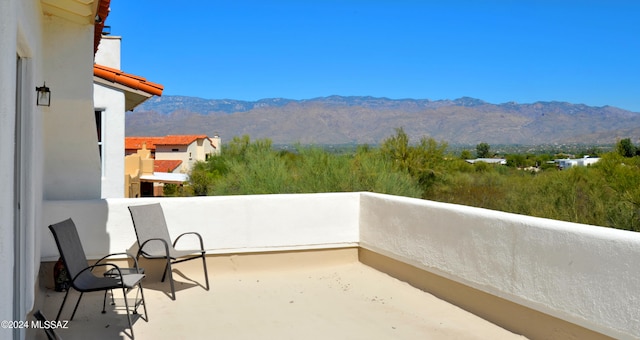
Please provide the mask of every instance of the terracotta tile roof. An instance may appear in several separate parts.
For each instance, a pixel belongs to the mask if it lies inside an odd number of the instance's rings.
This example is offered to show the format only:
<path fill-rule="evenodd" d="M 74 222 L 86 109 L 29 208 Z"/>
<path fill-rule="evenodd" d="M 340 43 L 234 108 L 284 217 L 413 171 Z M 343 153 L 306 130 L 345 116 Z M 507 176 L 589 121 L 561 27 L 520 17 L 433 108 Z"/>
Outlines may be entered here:
<path fill-rule="evenodd" d="M 211 142 L 206 135 L 169 135 L 165 137 L 159 142 L 156 142 L 157 145 L 188 145 L 192 143 L 198 139 L 207 139 Z"/>
<path fill-rule="evenodd" d="M 104 28 L 106 20 L 110 10 L 110 0 L 100 0 L 98 5 L 97 12 L 97 16 L 101 19 L 94 24 L 94 54 L 96 53 L 101 40 L 103 28 Z"/>
<path fill-rule="evenodd" d="M 153 95 L 161 96 L 164 86 L 156 83 L 148 82 L 145 78 L 125 73 L 123 71 L 101 65 L 94 64 L 94 76 L 96 76 L 109 81 L 121 84 L 134 89 L 146 92 Z"/>
<path fill-rule="evenodd" d="M 125 137 L 125 150 L 135 150 L 142 149 L 143 143 L 146 143 L 146 148 L 152 151 L 156 149 L 155 145 L 165 137 Z"/>
<path fill-rule="evenodd" d="M 154 160 L 154 172 L 172 172 L 182 164 L 182 160 L 156 160 L 158 159 Z"/>

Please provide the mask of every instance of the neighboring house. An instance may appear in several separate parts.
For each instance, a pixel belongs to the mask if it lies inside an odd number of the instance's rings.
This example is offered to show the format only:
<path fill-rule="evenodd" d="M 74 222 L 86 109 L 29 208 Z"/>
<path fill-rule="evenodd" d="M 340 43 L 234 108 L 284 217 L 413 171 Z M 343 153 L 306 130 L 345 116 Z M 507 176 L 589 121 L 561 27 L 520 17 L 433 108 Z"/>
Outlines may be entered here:
<path fill-rule="evenodd" d="M 557 165 L 559 169 L 566 169 L 575 166 L 588 166 L 598 162 L 601 158 L 592 158 L 588 156 L 585 156 L 585 157 L 577 159 L 557 159 L 554 161 Z"/>
<path fill-rule="evenodd" d="M 185 174 L 172 172 L 179 167 L 181 161 L 160 161 L 154 160 L 151 156 L 151 152 L 146 147 L 144 143 L 141 149 L 124 157 L 125 171 L 125 177 L 124 181 L 125 191 L 125 197 L 130 198 L 159 196 L 163 196 L 163 190 L 164 184 L 168 183 L 182 185 L 189 177 Z"/>
<path fill-rule="evenodd" d="M 507 164 L 506 159 L 498 158 L 478 158 L 476 159 L 469 159 L 465 161 L 471 164 L 473 164 L 477 162 L 482 162 L 490 164 L 496 164 L 505 165 Z"/>
<path fill-rule="evenodd" d="M 169 135 L 164 137 L 126 137 L 125 144 L 125 153 L 128 154 L 135 152 L 145 144 L 147 149 L 149 149 L 157 161 L 181 161 L 180 169 L 174 169 L 174 172 L 189 173 L 194 164 L 199 161 L 206 161 L 209 157 L 220 153 L 221 138 L 217 135 L 211 138 L 205 135 Z"/>
<path fill-rule="evenodd" d="M 125 137 L 125 156 L 127 155 L 134 154 L 145 146 L 151 153 L 151 157 L 154 158 L 155 156 L 155 144 L 165 137 Z"/>
<path fill-rule="evenodd" d="M 181 160 L 155 160 L 154 163 L 154 172 L 163 172 L 170 173 L 179 172 L 179 167 L 181 166 L 182 162 Z"/>
<path fill-rule="evenodd" d="M 28 320 L 28 313 L 34 306 L 40 260 L 41 238 L 50 236 L 43 223 L 48 207 L 60 201 L 101 199 L 101 161 L 97 148 L 98 142 L 94 109 L 93 90 L 94 55 L 100 41 L 104 22 L 109 12 L 110 0 L 1 0 L 0 6 L 0 109 L 0 173 L 3 188 L 0 192 L 0 271 L 5 277 L 0 283 L 0 320 Z M 26 338 L 26 329 L 3 329 L 3 337 L 21 339 Z M 95 237 L 102 232 L 97 228 Z"/>
<path fill-rule="evenodd" d="M 125 158 L 126 168 L 125 189 L 126 197 L 136 197 L 163 196 L 163 188 L 165 183 L 182 184 L 188 180 L 188 174 L 196 161 L 205 161 L 211 155 L 219 153 L 220 138 L 216 136 L 212 139 L 204 135 L 172 135 L 163 137 L 125 137 Z M 133 166 L 139 162 L 129 159 L 143 154 L 143 159 L 148 157 L 152 162 L 153 173 L 149 171 L 135 178 L 139 171 Z M 138 186 L 140 190 L 136 191 Z"/>
<path fill-rule="evenodd" d="M 125 112 L 133 110 L 136 106 L 155 95 L 162 96 L 163 86 L 159 84 L 148 82 L 145 78 L 125 73 L 120 70 L 120 54 L 121 38 L 114 36 L 103 36 L 95 57 L 94 72 L 94 110 L 101 166 L 101 198 L 112 198 L 125 197 L 128 190 L 126 186 L 124 158 L 121 151 L 125 148 Z"/>

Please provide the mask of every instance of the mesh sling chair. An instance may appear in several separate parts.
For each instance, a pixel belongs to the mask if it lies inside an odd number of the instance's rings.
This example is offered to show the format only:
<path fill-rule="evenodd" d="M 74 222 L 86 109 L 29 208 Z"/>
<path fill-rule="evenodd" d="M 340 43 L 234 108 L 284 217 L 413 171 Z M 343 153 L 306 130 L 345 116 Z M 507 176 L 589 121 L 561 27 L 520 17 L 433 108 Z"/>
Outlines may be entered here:
<path fill-rule="evenodd" d="M 126 296 L 127 291 L 137 286 L 141 296 L 141 300 L 135 299 L 133 313 L 137 315 L 137 309 L 141 303 L 144 309 L 144 318 L 148 323 L 148 316 L 141 282 L 145 274 L 122 274 L 124 270 L 114 264 L 101 262 L 112 255 L 127 255 L 134 259 L 137 272 L 137 260 L 130 255 L 125 253 L 110 254 L 100 259 L 93 265 L 89 265 L 75 225 L 71 218 L 61 222 L 48 226 L 52 233 L 69 278 L 71 287 L 80 292 L 80 296 L 69 320 L 73 320 L 81 299 L 85 292 L 104 291 L 103 309 L 101 313 L 105 313 L 106 298 L 107 292 L 116 289 L 122 289 L 123 293 L 127 316 L 132 338 L 133 334 L 132 321 Z M 110 276 L 95 276 L 93 269 L 103 267 L 110 272 Z M 55 320 L 59 319 L 70 290 L 68 288 Z"/>
<path fill-rule="evenodd" d="M 202 237 L 199 233 L 193 232 L 187 232 L 178 236 L 172 244 L 163 211 L 159 203 L 146 205 L 129 206 L 129 208 L 138 242 L 139 247 L 136 258 L 143 257 L 149 259 L 162 259 L 166 260 L 165 269 L 161 280 L 163 283 L 168 272 L 172 296 L 173 301 L 176 297 L 171 265 L 187 261 L 202 258 L 206 286 L 205 290 L 209 290 L 209 284 L 205 254 Z M 200 249 L 194 250 L 178 250 L 174 248 L 176 244 L 184 235 L 194 235 L 198 237 L 200 245 Z"/>

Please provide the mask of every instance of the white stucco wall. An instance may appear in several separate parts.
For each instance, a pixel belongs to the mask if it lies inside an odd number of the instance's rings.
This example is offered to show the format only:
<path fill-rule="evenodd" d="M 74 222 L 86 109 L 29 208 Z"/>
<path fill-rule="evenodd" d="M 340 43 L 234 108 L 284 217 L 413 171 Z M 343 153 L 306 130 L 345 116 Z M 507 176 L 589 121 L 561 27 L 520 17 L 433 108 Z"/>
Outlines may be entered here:
<path fill-rule="evenodd" d="M 103 168 L 101 180 L 101 198 L 124 198 L 124 169 L 125 109 L 125 94 L 123 90 L 101 84 L 93 84 L 94 108 L 103 110 L 103 123 L 102 130 L 103 136 L 101 164 Z M 101 65 L 113 68 L 120 69 L 121 37 L 117 36 L 103 36 L 95 56 L 95 63 Z"/>
<path fill-rule="evenodd" d="M 54 136 L 63 136 L 67 139 L 74 139 L 66 147 L 78 145 L 76 129 L 62 117 L 70 117 L 78 111 L 76 105 L 64 105 L 67 100 L 75 100 L 81 95 L 91 108 L 91 89 L 78 91 L 83 82 L 82 65 L 91 65 L 93 53 L 82 50 L 91 46 L 93 39 L 91 25 L 82 26 L 68 23 L 55 17 L 43 16 L 40 0 L 5 0 L 0 3 L 0 116 L 0 177 L 4 187 L 0 194 L 0 272 L 5 273 L 6 278 L 0 282 L 0 320 L 25 320 L 33 305 L 35 284 L 40 263 L 42 212 L 42 201 L 45 194 L 45 171 L 48 185 L 65 187 L 60 193 L 72 193 L 88 189 L 59 182 L 62 166 L 56 166 L 66 160 Z M 20 165 L 19 176 L 21 180 L 18 186 L 14 185 L 15 145 L 16 110 L 21 112 Z M 37 107 L 35 87 L 46 83 L 52 92 L 52 107 Z M 19 216 L 15 213 L 15 195 L 19 192 L 20 199 Z M 0 330 L 0 338 L 11 337 L 12 330 Z M 16 74 L 17 58 L 21 59 L 20 75 Z M 73 176 L 83 182 L 80 168 Z M 68 194 L 65 198 L 88 197 L 84 195 Z M 17 331 L 14 335 L 18 338 L 24 337 L 24 333 Z M 50 156 L 56 159 L 55 163 L 44 161 Z M 14 276 L 14 263 L 19 269 Z M 51 126 L 56 130 L 46 133 Z M 20 110 L 16 105 L 17 93 Z M 16 225 L 16 216 L 20 217 Z"/>
<path fill-rule="evenodd" d="M 213 147 L 214 148 L 213 151 L 214 154 L 218 155 L 221 153 L 222 141 L 220 136 L 216 134 L 212 137 L 210 137 Z"/>
<path fill-rule="evenodd" d="M 481 290 L 616 338 L 640 338 L 640 234 L 631 232 L 499 212 L 490 210 L 377 194 L 363 194 L 361 201 L 360 246 Z"/>
<path fill-rule="evenodd" d="M 197 160 L 202 160 L 202 161 L 206 160 L 206 155 L 212 155 L 216 154 L 216 149 L 213 144 L 213 138 L 209 139 L 203 139 L 201 143 L 203 145 L 199 148 L 197 156 Z"/>
<path fill-rule="evenodd" d="M 121 70 L 121 37 L 117 36 L 103 35 L 99 44 L 98 49 L 95 55 L 95 63 L 101 65 L 109 67 L 116 69 Z"/>
<path fill-rule="evenodd" d="M 51 99 L 52 112 L 44 116 L 44 148 L 45 166 L 44 195 L 45 199 L 91 199 L 100 198 L 101 182 L 101 169 L 98 148 L 93 103 L 93 25 L 80 25 L 52 16 L 45 16 L 44 21 L 44 47 L 48 57 L 45 61 L 45 79 L 52 92 Z"/>
<path fill-rule="evenodd" d="M 4 46 L 0 51 L 0 74 L 4 75 L 0 79 L 0 149 L 0 164 L 6 164 L 0 168 L 0 181 L 5 184 L 6 190 L 0 190 L 0 271 L 13 274 L 14 252 L 13 242 L 14 236 L 14 207 L 13 203 L 14 197 L 14 147 L 15 135 L 14 131 L 15 123 L 15 100 L 16 94 L 15 89 L 18 24 L 18 20 L 26 20 L 18 13 L 16 1 L 2 2 L 0 4 L 0 46 Z M 0 301 L 13 301 L 13 280 L 0 280 Z M 13 305 L 7 303 L 0 307 L 0 320 L 11 320 L 13 316 Z"/>
<path fill-rule="evenodd" d="M 0 193 L 0 270 L 5 276 L 0 282 L 0 320 L 10 320 L 23 319 L 33 305 L 34 289 L 40 258 L 39 228 L 33 228 L 41 224 L 42 184 L 42 116 L 51 111 L 47 108 L 37 107 L 35 103 L 35 86 L 41 86 L 45 79 L 43 74 L 42 23 L 41 12 L 38 1 L 5 0 L 0 2 L 0 134 L 0 179 L 2 186 Z M 17 188 L 14 184 L 14 161 L 16 155 L 14 151 L 16 119 L 16 90 L 20 95 L 22 135 L 20 156 L 21 162 L 20 206 L 19 225 L 15 225 L 15 193 Z M 20 266 L 19 276 L 20 286 L 14 286 L 14 264 L 17 258 Z M 12 331 L 0 329 L 0 338 L 11 337 Z M 17 75 L 17 57 L 22 59 L 21 75 Z M 20 230 L 20 244 L 14 244 L 15 230 Z M 22 83 L 18 90 L 16 80 L 19 76 Z M 17 306 L 13 304 L 14 296 L 20 301 Z"/>
<path fill-rule="evenodd" d="M 102 153 L 104 168 L 101 179 L 101 198 L 120 198 L 124 197 L 124 170 L 125 128 L 125 93 L 121 90 L 100 84 L 94 84 L 94 104 L 95 108 L 104 110 L 102 114 L 104 123 L 102 127 L 103 139 Z"/>
<path fill-rule="evenodd" d="M 198 140 L 194 141 L 194 142 L 187 146 L 186 157 L 186 161 L 181 164 L 183 172 L 188 173 L 192 169 L 194 164 L 198 160 L 201 153 L 202 148 L 198 146 Z M 204 154 L 202 154 L 202 160 L 204 160 Z"/>
<path fill-rule="evenodd" d="M 127 206 L 161 202 L 172 237 L 188 231 L 195 231 L 202 234 L 206 248 L 212 253 L 224 253 L 340 247 L 357 245 L 358 235 L 359 194 L 354 193 L 338 194 L 272 195 L 177 198 L 150 198 L 79 201 L 45 201 L 45 220 L 42 227 L 43 237 L 42 255 L 44 260 L 57 260 L 57 249 L 47 226 L 70 217 L 75 221 L 88 256 L 96 258 L 108 253 L 121 252 L 135 245 L 136 236 Z M 185 242 L 181 239 L 179 246 L 194 247 L 196 243 Z"/>

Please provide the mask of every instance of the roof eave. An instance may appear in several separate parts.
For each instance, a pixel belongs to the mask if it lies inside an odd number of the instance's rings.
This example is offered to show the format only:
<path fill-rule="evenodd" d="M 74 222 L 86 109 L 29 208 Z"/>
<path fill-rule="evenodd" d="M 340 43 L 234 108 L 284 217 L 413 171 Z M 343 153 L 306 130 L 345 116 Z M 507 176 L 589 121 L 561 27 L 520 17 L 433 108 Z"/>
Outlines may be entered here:
<path fill-rule="evenodd" d="M 145 101 L 153 96 L 152 94 L 136 89 L 130 87 L 119 83 L 109 81 L 98 76 L 94 76 L 94 83 L 98 84 L 115 89 L 123 91 L 125 94 L 125 111 L 132 111 L 136 107 L 141 104 Z"/>

